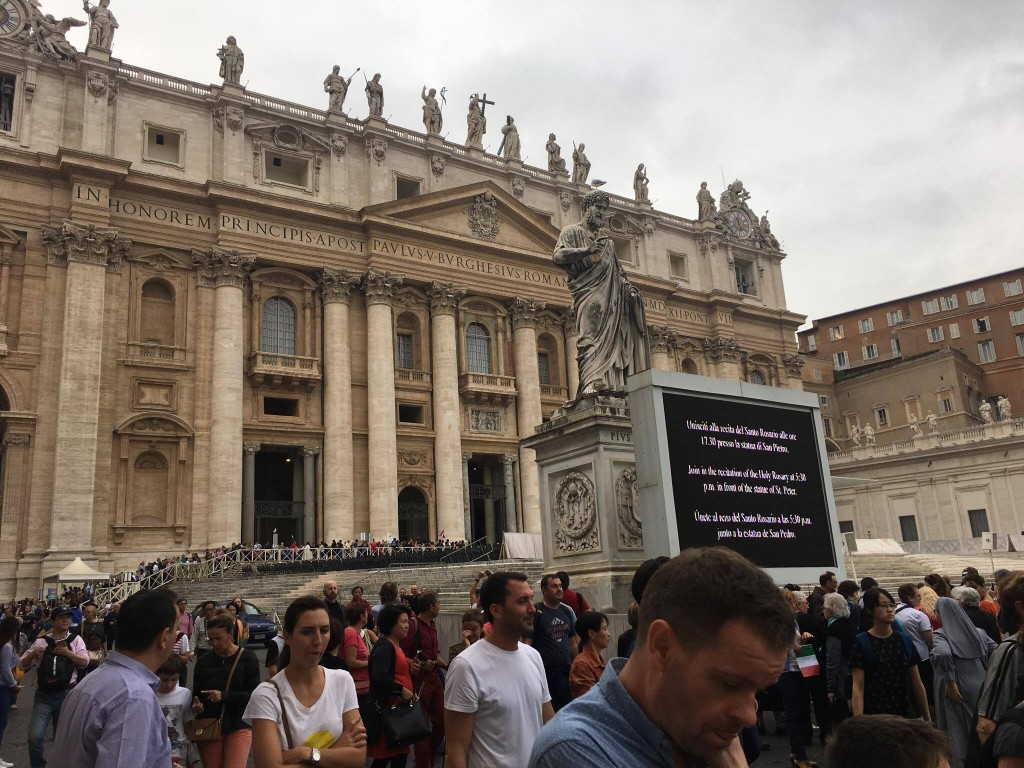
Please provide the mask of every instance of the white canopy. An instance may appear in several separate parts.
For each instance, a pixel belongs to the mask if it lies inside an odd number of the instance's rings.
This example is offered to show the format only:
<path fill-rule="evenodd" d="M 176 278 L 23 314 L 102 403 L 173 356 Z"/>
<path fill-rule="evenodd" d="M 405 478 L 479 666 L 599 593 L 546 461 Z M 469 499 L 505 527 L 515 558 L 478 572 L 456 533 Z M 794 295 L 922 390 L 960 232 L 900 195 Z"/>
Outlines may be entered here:
<path fill-rule="evenodd" d="M 74 561 L 57 572 L 46 578 L 47 581 L 57 581 L 63 583 L 77 582 L 81 583 L 108 580 L 111 576 L 107 573 L 101 572 L 93 568 L 87 564 L 79 557 L 75 557 Z"/>

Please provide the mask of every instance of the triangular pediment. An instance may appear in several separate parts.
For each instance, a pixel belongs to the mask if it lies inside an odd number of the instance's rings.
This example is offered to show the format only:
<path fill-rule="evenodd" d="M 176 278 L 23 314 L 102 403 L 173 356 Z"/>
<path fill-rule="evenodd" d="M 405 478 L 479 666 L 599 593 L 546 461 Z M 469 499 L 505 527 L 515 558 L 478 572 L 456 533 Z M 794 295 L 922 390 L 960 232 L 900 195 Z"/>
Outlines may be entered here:
<path fill-rule="evenodd" d="M 17 245 L 22 239 L 14 232 L 10 229 L 0 224 L 0 245 L 7 245 L 13 247 Z"/>
<path fill-rule="evenodd" d="M 144 250 L 139 250 L 132 252 L 129 258 L 134 263 L 146 265 L 157 271 L 164 271 L 177 269 L 184 270 L 192 270 L 192 264 L 190 260 L 171 251 L 159 248 Z"/>
<path fill-rule="evenodd" d="M 441 236 L 479 245 L 546 253 L 550 254 L 554 248 L 559 232 L 552 224 L 491 181 L 487 181 L 371 206 L 361 211 L 364 223 L 394 229 L 418 230 L 427 235 Z"/>

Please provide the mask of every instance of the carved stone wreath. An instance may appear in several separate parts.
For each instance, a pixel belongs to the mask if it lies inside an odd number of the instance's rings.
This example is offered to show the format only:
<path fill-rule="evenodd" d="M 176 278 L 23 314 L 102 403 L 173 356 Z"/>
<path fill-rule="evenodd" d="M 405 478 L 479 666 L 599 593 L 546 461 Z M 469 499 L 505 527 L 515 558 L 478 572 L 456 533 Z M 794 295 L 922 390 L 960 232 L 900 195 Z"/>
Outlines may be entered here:
<path fill-rule="evenodd" d="M 331 147 L 333 152 L 336 157 L 340 157 L 346 154 L 348 138 L 344 133 L 331 133 Z"/>
<path fill-rule="evenodd" d="M 615 492 L 619 545 L 621 549 L 643 549 L 643 537 L 642 524 L 638 515 L 638 493 L 636 471 L 635 467 L 631 466 L 621 471 L 615 483 Z"/>
<path fill-rule="evenodd" d="M 497 201 L 491 193 L 487 192 L 476 197 L 472 206 L 469 211 L 469 228 L 473 234 L 484 239 L 493 239 L 497 236 L 499 229 L 499 221 L 497 213 Z"/>
<path fill-rule="evenodd" d="M 388 144 L 386 140 L 378 137 L 367 138 L 365 143 L 368 159 L 375 161 L 378 166 L 382 164 L 386 158 Z"/>
<path fill-rule="evenodd" d="M 90 91 L 97 98 L 104 96 L 106 94 L 109 83 L 109 79 L 106 73 L 98 71 L 90 71 L 87 76 L 87 84 Z"/>
<path fill-rule="evenodd" d="M 600 549 L 599 531 L 597 525 L 596 495 L 591 480 L 580 472 L 570 472 L 559 481 L 554 496 L 555 545 L 561 553 L 576 553 Z"/>
<path fill-rule="evenodd" d="M 564 212 L 568 213 L 570 209 L 572 201 L 572 198 L 569 192 L 563 191 L 560 195 L 560 204 L 563 211 Z"/>
<path fill-rule="evenodd" d="M 445 157 L 438 155 L 433 155 L 431 158 L 431 167 L 433 175 L 437 178 L 440 178 L 444 173 L 446 164 Z"/>

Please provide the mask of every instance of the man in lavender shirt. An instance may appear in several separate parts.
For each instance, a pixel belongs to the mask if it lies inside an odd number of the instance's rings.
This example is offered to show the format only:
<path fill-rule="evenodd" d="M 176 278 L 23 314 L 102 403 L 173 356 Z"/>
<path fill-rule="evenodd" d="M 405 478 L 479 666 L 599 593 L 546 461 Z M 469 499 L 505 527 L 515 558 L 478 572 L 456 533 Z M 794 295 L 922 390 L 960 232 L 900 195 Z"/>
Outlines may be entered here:
<path fill-rule="evenodd" d="M 171 746 L 164 717 L 155 693 L 160 681 L 155 672 L 171 654 L 176 639 L 179 616 L 173 591 L 160 589 L 137 592 L 124 601 L 119 614 L 118 650 L 109 652 L 105 663 L 72 690 L 64 701 L 54 744 L 54 754 L 60 755 L 62 768 L 172 768 Z"/>

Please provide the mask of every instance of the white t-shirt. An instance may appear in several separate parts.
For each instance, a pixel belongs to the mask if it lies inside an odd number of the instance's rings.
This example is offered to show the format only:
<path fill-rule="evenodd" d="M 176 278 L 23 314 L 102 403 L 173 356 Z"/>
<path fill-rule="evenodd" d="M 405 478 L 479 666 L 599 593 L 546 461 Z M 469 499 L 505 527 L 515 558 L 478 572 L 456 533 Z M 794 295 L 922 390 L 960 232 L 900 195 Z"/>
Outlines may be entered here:
<path fill-rule="evenodd" d="M 157 698 L 166 722 L 172 749 L 172 754 L 181 757 L 186 756 L 188 745 L 188 739 L 185 732 L 185 723 L 191 721 L 194 717 L 191 707 L 192 697 L 190 690 L 179 685 L 169 693 L 157 692 Z"/>
<path fill-rule="evenodd" d="M 897 607 L 896 619 L 903 625 L 913 642 L 918 654 L 922 660 L 928 660 L 930 656 L 929 648 L 922 633 L 932 631 L 932 625 L 926 614 L 918 609 L 901 604 Z"/>
<path fill-rule="evenodd" d="M 330 747 L 344 733 L 343 714 L 358 709 L 358 702 L 354 683 L 348 671 L 324 669 L 325 677 L 324 690 L 317 702 L 310 708 L 303 706 L 297 699 L 286 677 L 286 669 L 280 672 L 271 679 L 278 684 L 287 710 L 292 746 L 306 746 L 321 749 Z M 269 720 L 277 724 L 283 752 L 288 749 L 288 742 L 285 732 L 280 704 L 276 690 L 270 682 L 263 682 L 254 690 L 242 718 L 251 725 L 255 719 Z"/>
<path fill-rule="evenodd" d="M 476 714 L 469 750 L 468 768 L 521 768 L 528 764 L 534 742 L 543 725 L 542 705 L 551 700 L 540 655 L 534 648 L 520 643 L 516 651 L 506 651 L 485 640 L 480 640 L 461 652 L 451 663 L 446 678 L 444 700 L 445 708 L 456 712 Z"/>

